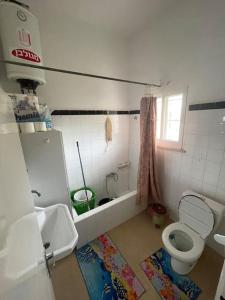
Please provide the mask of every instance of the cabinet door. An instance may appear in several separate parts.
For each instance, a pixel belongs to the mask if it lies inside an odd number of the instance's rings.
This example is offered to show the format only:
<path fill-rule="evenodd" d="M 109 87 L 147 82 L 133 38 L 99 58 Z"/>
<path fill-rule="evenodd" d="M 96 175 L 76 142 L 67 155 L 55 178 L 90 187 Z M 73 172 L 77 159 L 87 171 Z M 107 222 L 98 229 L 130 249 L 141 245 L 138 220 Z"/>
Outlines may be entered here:
<path fill-rule="evenodd" d="M 37 190 L 41 194 L 40 198 L 34 195 L 35 206 L 45 207 L 59 203 L 69 205 L 69 190 L 67 180 L 67 175 L 65 165 L 64 151 L 62 141 L 62 137 L 61 132 L 54 130 L 47 132 L 39 132 L 27 134 L 22 134 L 20 135 L 22 145 L 29 178 L 32 190 Z"/>
<path fill-rule="evenodd" d="M 50 277 L 49 277 L 45 261 L 43 245 L 37 219 L 36 212 L 24 216 L 13 223 L 9 226 L 7 234 L 6 241 L 2 246 L 0 253 L 0 299 L 3 300 L 54 300 L 54 295 Z"/>

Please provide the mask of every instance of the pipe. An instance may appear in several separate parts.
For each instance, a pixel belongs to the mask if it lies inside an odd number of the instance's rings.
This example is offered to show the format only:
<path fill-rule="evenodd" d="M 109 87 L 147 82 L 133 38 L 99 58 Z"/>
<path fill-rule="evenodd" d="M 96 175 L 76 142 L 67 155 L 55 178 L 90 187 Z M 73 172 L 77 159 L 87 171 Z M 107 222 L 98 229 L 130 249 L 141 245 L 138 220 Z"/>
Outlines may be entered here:
<path fill-rule="evenodd" d="M 143 82 L 137 81 L 133 81 L 119 78 L 104 76 L 92 74 L 79 72 L 56 68 L 30 64 L 20 62 L 16 62 L 7 60 L 0 59 L 0 62 L 6 64 L 8 64 L 20 66 L 33 68 L 38 69 L 55 72 L 67 74 L 76 75 L 81 76 L 94 78 L 107 80 L 121 82 L 132 84 L 147 86 L 156 87 L 161 87 L 161 85 L 160 84 L 156 84 Z"/>

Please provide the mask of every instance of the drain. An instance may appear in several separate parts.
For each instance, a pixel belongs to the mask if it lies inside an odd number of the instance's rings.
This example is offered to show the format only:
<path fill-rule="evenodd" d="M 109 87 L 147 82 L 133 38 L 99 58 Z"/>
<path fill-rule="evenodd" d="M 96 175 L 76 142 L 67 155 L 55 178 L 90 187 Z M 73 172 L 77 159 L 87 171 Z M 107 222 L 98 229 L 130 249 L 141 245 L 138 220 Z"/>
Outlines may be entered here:
<path fill-rule="evenodd" d="M 98 205 L 100 206 L 105 204 L 113 200 L 113 198 L 111 198 L 107 197 L 109 198 L 104 198 L 100 200 Z"/>
<path fill-rule="evenodd" d="M 169 237 L 169 239 L 175 239 L 175 234 L 170 234 Z"/>

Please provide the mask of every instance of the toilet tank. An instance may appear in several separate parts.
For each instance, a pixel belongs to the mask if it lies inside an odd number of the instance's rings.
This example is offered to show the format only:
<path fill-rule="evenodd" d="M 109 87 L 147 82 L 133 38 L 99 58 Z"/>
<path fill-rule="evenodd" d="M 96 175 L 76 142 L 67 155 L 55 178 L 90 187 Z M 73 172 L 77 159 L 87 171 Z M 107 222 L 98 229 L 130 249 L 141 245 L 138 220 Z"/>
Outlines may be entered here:
<path fill-rule="evenodd" d="M 182 198 L 183 197 L 187 195 L 193 195 L 200 198 L 209 206 L 212 211 L 214 215 L 214 219 L 215 221 L 213 229 L 213 231 L 217 228 L 220 223 L 222 218 L 225 214 L 225 206 L 211 199 L 206 197 L 206 196 L 196 193 L 192 191 L 186 191 L 182 194 Z"/>

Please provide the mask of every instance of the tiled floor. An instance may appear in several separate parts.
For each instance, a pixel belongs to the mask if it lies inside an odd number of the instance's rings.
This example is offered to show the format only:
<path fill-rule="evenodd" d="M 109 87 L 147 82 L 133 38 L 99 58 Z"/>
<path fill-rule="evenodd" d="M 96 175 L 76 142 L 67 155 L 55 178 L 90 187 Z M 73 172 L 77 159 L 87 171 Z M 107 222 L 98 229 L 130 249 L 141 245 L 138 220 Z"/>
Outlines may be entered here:
<path fill-rule="evenodd" d="M 152 253 L 162 247 L 161 234 L 161 230 L 154 228 L 149 217 L 144 212 L 133 218 L 116 228 L 110 231 L 109 234 L 112 240 L 117 246 L 144 286 L 146 291 L 140 299 L 141 300 L 158 300 L 160 298 L 143 272 L 140 267 L 140 262 Z M 74 255 L 71 255 L 56 264 L 52 271 L 52 277 L 56 298 L 56 300 L 87 300 L 89 299 L 84 282 Z M 223 262 L 223 258 L 206 246 L 203 254 L 194 270 L 190 273 L 190 277 L 196 282 L 203 291 L 198 300 L 213 300 Z"/>

